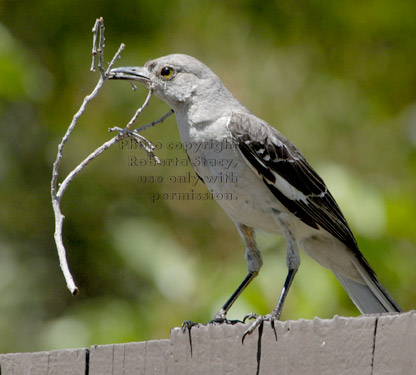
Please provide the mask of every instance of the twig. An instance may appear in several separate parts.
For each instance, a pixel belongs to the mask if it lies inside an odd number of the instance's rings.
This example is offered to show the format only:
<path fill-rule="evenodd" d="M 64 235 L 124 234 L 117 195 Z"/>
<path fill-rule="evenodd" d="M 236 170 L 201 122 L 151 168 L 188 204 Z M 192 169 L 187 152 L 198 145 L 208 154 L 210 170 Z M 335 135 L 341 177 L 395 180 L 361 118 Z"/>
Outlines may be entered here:
<path fill-rule="evenodd" d="M 90 163 L 93 159 L 97 157 L 103 152 L 112 146 L 119 141 L 119 134 L 99 147 L 88 156 L 76 167 L 71 171 L 60 185 L 57 196 L 61 198 L 63 194 L 75 176 Z"/>
<path fill-rule="evenodd" d="M 153 93 L 153 91 L 154 90 L 150 89 L 143 105 L 137 110 L 135 114 L 126 126 L 125 130 L 129 131 L 134 122 L 135 122 L 140 115 L 143 110 L 149 103 L 151 97 Z"/>
<path fill-rule="evenodd" d="M 92 62 L 90 70 L 93 71 L 95 71 L 96 62 L 97 50 L 97 39 L 99 23 L 104 21 L 103 20 L 102 17 L 98 19 L 97 19 L 92 29 L 93 35 L 93 39 L 92 58 Z"/>
<path fill-rule="evenodd" d="M 96 86 L 92 92 L 84 98 L 83 102 L 81 106 L 74 116 L 61 142 L 58 147 L 57 157 L 53 166 L 53 172 L 51 184 L 52 186 L 52 196 L 56 196 L 56 189 L 58 174 L 58 170 L 62 157 L 63 148 L 76 125 L 80 116 L 83 114 L 89 101 L 96 97 L 104 82 L 107 78 L 107 76 L 101 76 Z M 97 37 L 98 27 L 98 23 L 103 23 L 103 18 L 97 19 L 93 29 L 93 48 L 92 57 L 93 63 L 95 67 L 96 53 L 93 52 L 98 50 L 95 49 Z M 118 50 L 114 56 L 107 70 L 108 73 L 111 69 L 114 63 L 120 56 L 125 46 L 124 44 L 121 44 Z M 99 60 L 99 66 L 100 70 L 102 69 L 101 65 L 102 57 Z M 103 55 L 103 50 L 98 52 L 99 55 Z"/>
<path fill-rule="evenodd" d="M 118 127 L 110 128 L 108 132 L 118 131 L 117 135 L 99 147 L 83 160 L 77 167 L 72 170 L 60 185 L 57 196 L 61 198 L 69 184 L 78 173 L 103 152 L 118 142 L 125 138 L 129 137 L 136 141 L 138 144 L 148 152 L 150 156 L 154 158 L 157 164 L 161 162 L 153 152 L 154 148 L 153 144 L 140 134 L 138 132 L 150 127 L 163 122 L 168 117 L 173 114 L 173 110 L 171 110 L 160 118 L 135 130 L 129 131 L 127 129 L 127 125 L 124 129 Z M 137 111 L 128 124 L 132 123 L 137 114 Z M 143 110 L 147 103 L 144 103 L 138 110 Z"/>
<path fill-rule="evenodd" d="M 104 62 L 104 22 L 102 17 L 97 19 L 92 30 L 93 34 L 92 63 L 91 70 L 95 71 L 97 56 L 98 54 L 98 68 L 100 72 L 100 77 L 98 82 L 93 91 L 85 97 L 79 109 L 75 114 L 66 132 L 59 145 L 56 159 L 53 165 L 51 184 L 51 190 L 52 204 L 55 217 L 55 231 L 54 236 L 57 248 L 60 265 L 68 287 L 73 295 L 77 294 L 78 290 L 69 269 L 67 261 L 66 252 L 62 238 L 62 230 L 64 218 L 60 208 L 60 202 L 65 191 L 76 175 L 94 159 L 106 150 L 124 138 L 129 137 L 138 142 L 141 147 L 147 151 L 150 156 L 154 157 L 157 163 L 160 163 L 159 159 L 153 153 L 154 147 L 149 141 L 138 133 L 143 127 L 136 130 L 130 131 L 131 126 L 137 119 L 143 110 L 148 104 L 152 95 L 151 89 L 145 101 L 128 123 L 124 129 L 116 128 L 119 131 L 117 135 L 99 147 L 88 156 L 76 167 L 71 171 L 59 186 L 57 191 L 58 171 L 63 155 L 63 149 L 78 121 L 84 112 L 88 103 L 96 97 L 104 82 L 109 78 L 111 70 L 115 62 L 119 57 L 125 46 L 121 44 L 118 50 L 112 59 L 106 70 L 103 66 Z M 174 112 L 170 111 L 160 119 L 144 126 L 149 127 L 161 122 Z M 98 40 L 98 49 L 97 46 L 97 38 Z"/>
<path fill-rule="evenodd" d="M 163 122 L 163 121 L 174 113 L 174 110 L 172 109 L 171 108 L 168 112 L 159 119 L 151 122 L 142 126 L 141 127 L 134 130 L 133 131 L 134 133 L 143 131 L 158 124 Z"/>
<path fill-rule="evenodd" d="M 104 76 L 100 74 L 100 78 L 96 86 L 92 92 L 84 98 L 82 105 L 73 117 L 71 122 L 62 140 L 58 146 L 57 156 L 53 166 L 51 185 L 51 190 L 52 204 L 55 216 L 55 229 L 54 236 L 56 244 L 61 268 L 69 290 L 70 290 L 73 295 L 77 294 L 78 290 L 77 286 L 76 286 L 68 266 L 65 247 L 64 248 L 62 237 L 62 229 L 64 217 L 60 209 L 60 201 L 68 183 L 62 187 L 57 192 L 58 171 L 63 155 L 63 149 L 77 123 L 79 118 L 84 112 L 89 101 L 96 97 L 105 80 Z M 103 19 L 99 17 L 96 21 L 92 30 L 93 34 L 92 65 L 90 70 L 95 70 L 97 52 L 99 56 L 99 66 L 101 72 L 100 66 L 102 59 L 100 58 L 103 54 L 103 50 L 97 50 L 96 45 L 99 25 L 103 23 Z M 121 45 L 116 54 L 120 55 L 122 48 Z"/>
<path fill-rule="evenodd" d="M 99 34 L 99 41 L 98 54 L 99 64 L 98 64 L 102 79 L 106 79 L 106 73 L 103 66 L 104 64 L 104 56 L 105 40 L 104 33 L 105 29 L 104 24 L 102 16 L 100 19 L 99 26 L 100 31 Z"/>
<path fill-rule="evenodd" d="M 113 57 L 108 66 L 104 76 L 103 79 L 108 79 L 110 75 L 110 72 L 112 68 L 116 61 L 116 60 L 120 59 L 121 55 L 121 53 L 124 49 L 125 48 L 125 44 L 123 43 L 122 42 L 119 48 L 119 49 Z"/>
<path fill-rule="evenodd" d="M 149 128 L 157 124 L 164 122 L 164 120 L 174 113 L 173 109 L 170 109 L 167 113 L 157 120 L 151 122 L 136 129 L 129 131 L 126 126 L 124 129 L 117 127 L 109 128 L 108 131 L 111 132 L 118 131 L 120 135 L 124 135 L 129 137 L 138 143 L 140 147 L 144 149 L 149 155 L 151 157 L 155 160 L 156 164 L 160 164 L 160 160 L 154 153 L 154 145 L 149 141 L 138 133 Z M 132 119 L 128 124 L 132 124 L 134 121 L 138 112 L 138 110 L 135 115 Z M 145 102 L 139 110 L 143 110 L 147 102 Z"/>

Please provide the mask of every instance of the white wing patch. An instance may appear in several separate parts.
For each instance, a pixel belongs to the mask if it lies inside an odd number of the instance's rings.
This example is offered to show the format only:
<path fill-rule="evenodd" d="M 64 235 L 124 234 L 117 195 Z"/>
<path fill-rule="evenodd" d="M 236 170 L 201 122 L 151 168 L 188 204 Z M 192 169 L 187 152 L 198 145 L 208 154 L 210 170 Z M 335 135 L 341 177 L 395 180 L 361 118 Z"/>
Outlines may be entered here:
<path fill-rule="evenodd" d="M 286 138 L 275 129 L 250 114 L 238 113 L 233 113 L 228 123 L 228 127 L 247 165 L 262 179 L 273 194 L 287 209 L 302 221 L 311 227 L 317 229 L 322 228 L 338 239 L 360 256 L 355 239 L 347 223 L 338 206 L 322 180 L 307 162 L 298 149 Z"/>
<path fill-rule="evenodd" d="M 286 180 L 278 174 L 275 172 L 271 170 L 276 179 L 276 181 L 274 184 L 286 197 L 292 200 L 295 200 L 302 201 L 306 204 L 308 204 L 308 201 L 306 196 L 301 192 L 294 187 Z"/>
<path fill-rule="evenodd" d="M 266 168 L 272 173 L 275 178 L 275 181 L 270 181 L 270 179 L 265 179 L 272 185 L 273 185 L 283 193 L 288 199 L 301 201 L 308 205 L 308 201 L 306 196 L 292 185 L 288 181 L 282 177 L 277 173 L 264 164 L 262 159 L 256 157 L 258 163 L 262 165 L 262 167 Z M 263 178 L 265 178 L 260 171 L 255 168 L 246 158 L 243 153 L 242 155 L 247 165 L 258 175 Z M 266 157 L 262 158 L 266 161 Z"/>

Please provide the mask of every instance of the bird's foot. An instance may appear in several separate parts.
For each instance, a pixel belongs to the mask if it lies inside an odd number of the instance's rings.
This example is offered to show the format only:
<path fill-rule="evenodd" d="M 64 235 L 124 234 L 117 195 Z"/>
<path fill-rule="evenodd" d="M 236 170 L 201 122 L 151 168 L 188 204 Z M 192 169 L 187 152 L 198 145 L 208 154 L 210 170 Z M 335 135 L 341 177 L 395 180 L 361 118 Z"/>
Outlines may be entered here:
<path fill-rule="evenodd" d="M 228 324 L 233 325 L 239 323 L 243 323 L 242 321 L 237 319 L 235 320 L 230 320 L 226 318 L 219 318 L 215 317 L 207 324 L 217 325 L 224 324 Z"/>
<path fill-rule="evenodd" d="M 226 323 L 227 321 L 226 314 L 224 310 L 222 309 L 219 311 L 218 311 L 214 318 L 208 323 L 211 324 L 219 324 Z"/>
<path fill-rule="evenodd" d="M 265 315 L 258 315 L 254 313 L 247 314 L 244 318 L 243 321 L 245 324 L 246 320 L 250 320 L 255 319 L 255 320 L 251 325 L 244 333 L 242 339 L 243 344 L 246 337 L 246 336 L 252 334 L 258 327 L 263 326 L 263 325 L 265 321 L 269 321 L 271 326 L 274 331 L 276 340 L 277 340 L 277 335 L 275 327 L 275 321 L 280 319 L 280 314 L 277 314 L 273 312 L 272 313 Z"/>
<path fill-rule="evenodd" d="M 184 320 L 181 326 L 182 331 L 185 332 L 187 329 L 190 333 L 191 328 L 195 326 L 199 326 L 199 324 L 189 320 Z"/>
<path fill-rule="evenodd" d="M 230 320 L 226 318 L 226 313 L 221 309 L 215 316 L 208 324 L 216 325 L 223 324 L 231 324 L 242 323 L 242 321 L 238 320 Z"/>
<path fill-rule="evenodd" d="M 220 312 L 215 315 L 215 316 L 212 320 L 207 323 L 196 323 L 192 321 L 188 320 L 186 320 L 182 323 L 181 327 L 183 332 L 187 330 L 189 331 L 194 327 L 202 325 L 214 325 L 229 324 L 233 325 L 239 323 L 243 323 L 243 321 L 239 320 L 231 320 L 227 319 L 225 314 Z"/>

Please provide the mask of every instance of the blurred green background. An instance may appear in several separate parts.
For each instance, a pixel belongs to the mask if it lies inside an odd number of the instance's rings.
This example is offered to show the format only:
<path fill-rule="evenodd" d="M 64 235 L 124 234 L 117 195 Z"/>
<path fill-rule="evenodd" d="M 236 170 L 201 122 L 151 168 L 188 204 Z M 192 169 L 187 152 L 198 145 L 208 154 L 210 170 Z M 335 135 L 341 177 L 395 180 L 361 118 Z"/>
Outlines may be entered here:
<path fill-rule="evenodd" d="M 64 235 L 70 266 L 81 293 L 73 298 L 66 288 L 59 266 L 53 237 L 54 225 L 50 199 L 51 168 L 58 144 L 82 100 L 93 88 L 99 76 L 90 72 L 91 30 L 96 17 L 104 16 L 106 28 L 106 59 L 110 59 L 122 41 L 127 45 L 118 66 L 143 64 L 147 59 L 175 52 L 192 54 L 211 67 L 246 106 L 292 139 L 326 181 L 351 225 L 362 250 L 386 287 L 406 311 L 415 307 L 416 289 L 416 233 L 414 220 L 416 204 L 416 1 L 346 1 L 231 1 L 151 0 L 91 1 L 4 0 L 0 4 L 0 176 L 0 352 L 48 350 L 111 343 L 167 338 L 171 327 L 178 326 L 185 319 L 208 322 L 246 274 L 243 244 L 231 222 L 214 201 L 151 200 L 153 193 L 205 191 L 203 186 L 169 182 L 167 177 L 184 175 L 192 170 L 188 166 L 129 167 L 129 158 L 146 159 L 144 151 L 113 147 L 87 167 L 70 186 L 63 199 Z M 124 125 L 144 99 L 147 91 L 140 87 L 135 93 L 127 82 L 109 81 L 87 109 L 64 152 L 61 176 L 67 173 L 90 152 L 110 137 L 106 128 Z M 332 274 L 303 255 L 302 264 L 284 309 L 283 319 L 331 318 L 334 314 L 352 316 L 359 314 Z M 280 238 L 260 233 L 257 238 L 264 257 L 264 269 L 231 310 L 229 318 L 241 318 L 248 312 L 268 313 L 275 305 L 286 275 L 284 243 Z M 169 150 L 167 143 L 180 141 L 173 116 L 164 123 L 143 133 L 147 138 L 162 145 L 157 154 L 161 159 L 186 158 L 182 150 Z M 154 97 L 139 122 L 143 124 L 163 115 L 169 108 Z M 139 176 L 163 176 L 164 183 L 139 183 Z"/>

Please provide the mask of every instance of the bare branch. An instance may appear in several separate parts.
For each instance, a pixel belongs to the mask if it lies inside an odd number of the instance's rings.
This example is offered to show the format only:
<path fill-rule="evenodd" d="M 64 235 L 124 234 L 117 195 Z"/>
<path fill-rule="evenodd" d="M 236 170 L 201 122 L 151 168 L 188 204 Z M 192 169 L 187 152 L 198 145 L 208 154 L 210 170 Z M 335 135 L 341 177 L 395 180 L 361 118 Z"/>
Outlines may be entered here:
<path fill-rule="evenodd" d="M 99 37 L 98 57 L 99 61 L 98 65 L 100 72 L 101 76 L 104 80 L 106 78 L 106 74 L 103 66 L 104 64 L 104 56 L 105 40 L 104 33 L 105 29 L 104 25 L 103 18 L 100 18 L 101 22 L 99 24 L 99 32 L 100 30 Z"/>
<path fill-rule="evenodd" d="M 149 157 L 153 158 L 155 160 L 156 164 L 160 164 L 160 159 L 154 154 L 154 150 L 155 148 L 153 144 L 144 137 L 136 132 L 137 131 L 127 131 L 127 127 L 123 129 L 118 127 L 112 127 L 114 128 L 109 128 L 108 131 L 111 132 L 117 131 L 120 138 L 119 140 L 129 137 L 137 143 L 139 144 L 139 146 L 147 152 Z M 157 121 L 160 122 L 162 121 Z"/>
<path fill-rule="evenodd" d="M 153 144 L 139 133 L 144 130 L 157 124 L 161 123 L 168 117 L 175 112 L 171 109 L 164 115 L 160 118 L 141 127 L 137 129 L 132 130 L 128 130 L 127 125 L 124 129 L 117 127 L 109 128 L 108 131 L 113 132 L 115 131 L 119 132 L 120 139 L 124 139 L 126 137 L 130 138 L 139 144 L 139 146 L 147 152 L 149 157 L 153 158 L 155 160 L 156 164 L 160 164 L 160 160 L 154 153 L 155 148 Z M 137 113 L 142 111 L 146 105 L 146 101 L 141 107 L 129 122 L 128 124 L 132 124 L 137 117 Z"/>
<path fill-rule="evenodd" d="M 93 34 L 92 63 L 91 70 L 95 72 L 96 61 L 98 56 L 98 68 L 100 72 L 100 77 L 97 84 L 92 92 L 85 97 L 79 109 L 75 114 L 67 130 L 58 147 L 56 159 L 53 165 L 51 184 L 51 190 L 52 204 L 55 217 L 55 231 L 54 236 L 57 247 L 60 264 L 68 288 L 74 296 L 78 291 L 69 269 L 67 261 L 66 252 L 62 238 L 62 230 L 64 218 L 60 208 L 60 202 L 64 193 L 69 185 L 78 174 L 94 159 L 106 150 L 124 138 L 129 137 L 135 141 L 159 164 L 160 161 L 154 153 L 154 145 L 138 132 L 164 121 L 169 116 L 173 113 L 173 109 L 159 119 L 136 130 L 129 130 L 132 126 L 149 102 L 152 95 L 151 88 L 143 104 L 136 112 L 132 118 L 123 129 L 116 127 L 108 130 L 113 131 L 118 131 L 117 135 L 99 147 L 89 155 L 76 167 L 70 172 L 60 185 L 57 191 L 59 165 L 62 161 L 63 153 L 63 149 L 78 121 L 84 112 L 88 103 L 96 97 L 103 84 L 110 76 L 110 71 L 126 45 L 121 44 L 118 50 L 112 59 L 107 69 L 104 69 L 104 21 L 102 17 L 97 19 L 92 30 Z M 98 49 L 97 46 L 97 38 L 98 40 Z"/>
<path fill-rule="evenodd" d="M 88 165 L 91 161 L 97 157 L 103 152 L 112 146 L 120 140 L 123 136 L 117 135 L 99 147 L 88 156 L 76 167 L 71 171 L 60 185 L 58 191 L 57 196 L 60 200 L 63 194 L 70 183 L 77 174 Z"/>
<path fill-rule="evenodd" d="M 93 71 L 95 71 L 96 60 L 97 52 L 97 39 L 99 23 L 104 21 L 103 20 L 102 17 L 98 19 L 97 19 L 92 29 L 93 35 L 93 39 L 92 58 L 92 62 L 90 70 Z"/>
<path fill-rule="evenodd" d="M 67 287 L 74 296 L 78 293 L 78 289 L 76 285 L 70 272 L 66 258 L 66 254 L 62 239 L 62 228 L 64 217 L 61 212 L 59 204 L 59 200 L 52 198 L 52 204 L 55 216 L 55 230 L 54 234 L 55 242 L 57 247 L 58 255 L 60 263 L 60 267 L 62 271 L 67 284 Z"/>
<path fill-rule="evenodd" d="M 129 137 L 136 141 L 140 146 L 148 152 L 151 157 L 155 158 L 156 162 L 159 160 L 153 152 L 154 148 L 153 144 L 140 134 L 139 132 L 157 124 L 161 123 L 168 117 L 173 114 L 173 110 L 171 110 L 159 119 L 134 130 L 129 131 L 128 127 L 132 125 L 143 110 L 147 106 L 151 96 L 151 90 L 149 93 L 144 103 L 136 112 L 130 121 L 129 121 L 124 129 L 117 127 L 109 129 L 109 132 L 118 131 L 117 135 L 99 147 L 81 162 L 77 167 L 72 170 L 61 184 L 57 193 L 57 197 L 60 199 L 71 181 L 88 164 L 106 150 L 124 138 Z"/>
<path fill-rule="evenodd" d="M 174 113 L 173 109 L 170 109 L 167 113 L 157 120 L 151 122 L 136 129 L 129 131 L 127 130 L 127 126 L 123 129 L 116 127 L 110 128 L 109 132 L 117 131 L 122 134 L 125 134 L 133 140 L 137 142 L 141 148 L 145 150 L 151 158 L 155 160 L 156 164 L 160 164 L 160 160 L 154 153 L 154 145 L 149 141 L 138 133 L 156 125 L 163 122 L 163 121 Z M 133 120 L 137 116 L 137 111 L 133 119 L 129 123 L 133 123 Z M 144 106 L 145 108 L 146 101 L 140 109 L 143 110 Z"/>
<path fill-rule="evenodd" d="M 132 131 L 134 133 L 143 131 L 158 124 L 163 122 L 163 121 L 174 113 L 174 110 L 172 109 L 171 108 L 168 112 L 159 119 L 151 122 L 140 127 Z"/>
<path fill-rule="evenodd" d="M 56 159 L 53 165 L 51 185 L 51 190 L 52 204 L 55 216 L 55 231 L 54 236 L 57 247 L 60 264 L 62 270 L 69 290 L 74 295 L 78 292 L 78 288 L 76 286 L 68 267 L 65 248 L 62 239 L 62 228 L 64 217 L 60 209 L 60 201 L 62 197 L 62 188 L 57 192 L 58 171 L 63 155 L 63 149 L 77 123 L 79 118 L 84 112 L 89 101 L 96 97 L 105 80 L 105 76 L 100 75 L 100 78 L 96 86 L 92 92 L 85 97 L 81 106 L 74 116 L 66 132 L 59 145 Z M 96 20 L 93 29 L 93 53 L 91 70 L 95 70 L 95 64 L 96 54 L 98 53 L 101 62 L 102 50 L 96 50 L 97 30 L 99 25 L 103 23 L 103 19 L 101 18 Z"/>
<path fill-rule="evenodd" d="M 108 79 L 109 77 L 110 70 L 111 70 L 116 61 L 116 60 L 120 59 L 121 55 L 121 53 L 124 49 L 125 48 L 125 44 L 123 43 L 122 42 L 118 50 L 111 60 L 109 65 L 106 71 L 105 72 L 105 78 Z"/>
<path fill-rule="evenodd" d="M 84 112 L 89 101 L 96 97 L 98 93 L 104 82 L 101 76 L 94 90 L 90 94 L 85 97 L 81 106 L 74 116 L 61 142 L 58 146 L 58 151 L 56 159 L 53 165 L 53 171 L 51 185 L 51 189 L 52 197 L 60 198 L 56 194 L 56 190 L 58 175 L 58 171 L 60 163 L 62 159 L 63 153 L 63 149 L 77 123 L 79 118 Z"/>
<path fill-rule="evenodd" d="M 144 108 L 148 106 L 150 99 L 153 93 L 152 89 L 150 89 L 143 105 L 137 110 L 135 114 L 132 118 L 127 124 L 125 128 L 127 132 L 128 131 L 129 131 L 131 127 L 140 115 L 144 109 Z"/>

